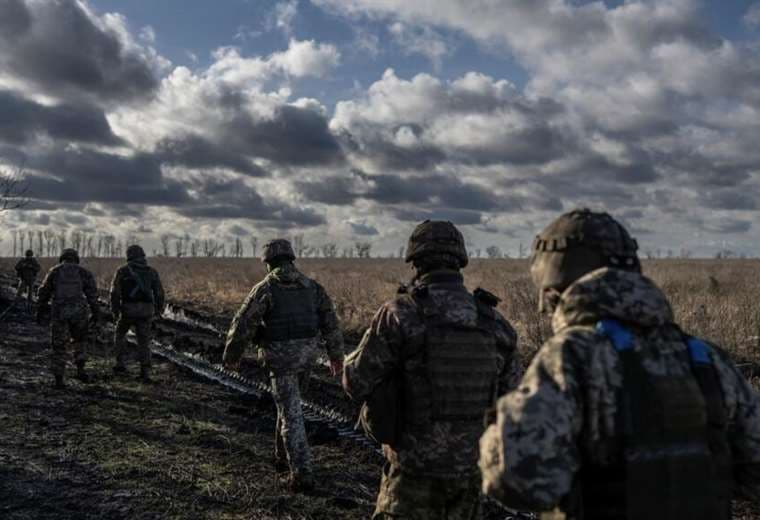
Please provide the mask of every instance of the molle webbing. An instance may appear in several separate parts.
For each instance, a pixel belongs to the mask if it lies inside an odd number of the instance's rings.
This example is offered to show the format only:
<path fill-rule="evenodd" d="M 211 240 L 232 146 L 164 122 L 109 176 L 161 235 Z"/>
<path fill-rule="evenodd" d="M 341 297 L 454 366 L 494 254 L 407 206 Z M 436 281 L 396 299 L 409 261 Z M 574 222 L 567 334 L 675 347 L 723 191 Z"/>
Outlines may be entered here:
<path fill-rule="evenodd" d="M 84 300 L 83 289 L 83 283 L 79 266 L 75 264 L 63 264 L 58 270 L 56 282 L 54 301 L 55 303 L 64 302 L 71 302 L 77 300 Z"/>
<path fill-rule="evenodd" d="M 469 421 L 482 419 L 484 411 L 494 403 L 498 371 L 495 338 L 482 320 L 489 319 L 479 314 L 479 326 L 466 326 L 445 321 L 433 305 L 429 297 L 425 295 L 416 299 L 425 317 L 426 327 L 426 335 L 424 351 L 425 363 L 430 383 L 429 418 L 433 421 Z M 421 399 L 417 404 L 417 415 L 427 413 L 421 409 L 428 404 L 426 399 Z"/>
<path fill-rule="evenodd" d="M 697 364 L 710 371 L 717 384 L 717 379 L 705 343 L 693 346 L 691 339 L 687 340 L 693 370 L 681 375 L 655 375 L 646 371 L 639 354 L 634 350 L 634 334 L 616 320 L 602 320 L 597 325 L 597 331 L 608 338 L 620 357 L 623 381 L 618 401 L 618 427 L 620 442 L 619 460 L 608 467 L 584 467 L 582 490 L 583 519 L 639 519 L 663 520 L 674 518 L 687 518 L 699 520 L 725 520 L 730 518 L 730 496 L 725 498 L 726 478 L 720 468 L 724 466 L 711 438 L 711 407 L 724 408 L 722 399 L 703 384 L 704 373 L 699 372 Z M 725 439 L 725 430 L 716 436 Z"/>
<path fill-rule="evenodd" d="M 291 287 L 285 287 L 277 283 L 271 283 L 272 304 L 270 310 L 264 319 L 263 337 L 269 341 L 274 342 L 312 338 L 316 337 L 319 332 L 319 321 L 316 306 L 316 296 L 314 288 L 295 284 Z"/>

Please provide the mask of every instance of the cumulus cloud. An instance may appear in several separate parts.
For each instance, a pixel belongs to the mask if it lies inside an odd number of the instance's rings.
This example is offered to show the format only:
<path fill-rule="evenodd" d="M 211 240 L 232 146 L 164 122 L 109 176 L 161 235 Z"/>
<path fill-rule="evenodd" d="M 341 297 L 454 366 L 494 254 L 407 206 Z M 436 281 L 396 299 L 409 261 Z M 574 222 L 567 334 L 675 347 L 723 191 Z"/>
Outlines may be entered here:
<path fill-rule="evenodd" d="M 76 0 L 62 0 L 54 2 L 38 2 L 18 0 L 6 0 L 0 4 L 0 80 L 26 86 L 48 96 L 56 98 L 79 98 L 86 96 L 109 102 L 131 100 L 151 95 L 158 86 L 157 71 L 167 63 L 149 49 L 136 44 L 127 31 L 123 18 L 115 15 L 97 17 L 90 12 L 86 5 Z"/>
<path fill-rule="evenodd" d="M 395 41 L 402 49 L 406 54 L 419 54 L 425 56 L 432 63 L 436 70 L 440 70 L 442 64 L 443 58 L 450 53 L 449 45 L 442 36 L 428 26 L 419 27 L 400 22 L 395 22 L 389 26 L 389 31 Z"/>

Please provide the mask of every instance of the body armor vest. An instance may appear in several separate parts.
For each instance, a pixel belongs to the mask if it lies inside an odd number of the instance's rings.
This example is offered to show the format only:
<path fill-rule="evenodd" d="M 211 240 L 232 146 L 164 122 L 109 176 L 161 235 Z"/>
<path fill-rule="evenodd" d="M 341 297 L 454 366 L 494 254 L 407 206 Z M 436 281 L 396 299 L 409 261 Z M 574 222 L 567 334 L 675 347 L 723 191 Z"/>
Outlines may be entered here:
<path fill-rule="evenodd" d="M 316 306 L 316 291 L 312 286 L 306 287 L 297 285 L 292 288 L 287 288 L 277 283 L 271 283 L 270 287 L 272 300 L 270 310 L 264 318 L 264 326 L 262 330 L 262 338 L 271 342 L 279 342 L 291 340 L 314 338 L 319 334 L 319 321 Z"/>
<path fill-rule="evenodd" d="M 487 322 L 493 319 L 493 310 L 478 301 L 478 325 L 469 326 L 447 320 L 424 290 L 416 290 L 413 298 L 425 323 L 425 339 L 418 367 L 405 370 L 406 419 L 411 428 L 428 428 L 431 423 L 439 421 L 482 424 L 483 414 L 496 400 L 498 369 L 498 358 L 495 338 Z M 418 364 L 410 360 L 407 367 Z M 420 380 L 427 381 L 427 385 L 419 385 Z"/>
<path fill-rule="evenodd" d="M 77 301 L 86 301 L 83 292 L 83 283 L 80 271 L 80 267 L 76 264 L 64 263 L 58 270 L 55 289 L 54 304 L 69 303 Z"/>
<path fill-rule="evenodd" d="M 126 274 L 121 281 L 121 301 L 124 303 L 154 303 L 154 298 L 149 276 L 149 272 L 143 269 L 137 269 L 130 266 L 125 266 Z"/>
<path fill-rule="evenodd" d="M 604 320 L 597 324 L 597 330 L 609 339 L 620 356 L 623 373 L 623 385 L 618 398 L 617 430 L 617 461 L 606 467 L 592 466 L 583 469 L 581 479 L 581 500 L 579 518 L 595 520 L 630 520 L 644 518 L 651 520 L 686 518 L 697 520 L 727 520 L 731 518 L 732 467 L 725 406 L 717 374 L 709 355 L 710 347 L 699 339 L 686 337 L 692 370 L 688 374 L 660 376 L 646 372 L 634 347 L 633 334 L 615 320 Z"/>

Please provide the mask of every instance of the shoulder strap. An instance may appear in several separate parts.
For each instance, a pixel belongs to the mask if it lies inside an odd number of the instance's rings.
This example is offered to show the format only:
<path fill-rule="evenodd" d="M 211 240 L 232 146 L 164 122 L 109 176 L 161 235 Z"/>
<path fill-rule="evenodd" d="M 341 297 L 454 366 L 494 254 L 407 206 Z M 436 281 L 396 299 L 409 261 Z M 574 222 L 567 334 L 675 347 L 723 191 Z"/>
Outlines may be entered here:
<path fill-rule="evenodd" d="M 152 299 L 152 292 L 149 287 L 146 287 L 145 282 L 132 268 L 129 264 L 126 264 L 127 269 L 132 277 L 135 281 L 136 285 L 132 291 L 130 296 L 135 297 L 138 291 L 143 292 L 146 296 L 150 296 Z"/>

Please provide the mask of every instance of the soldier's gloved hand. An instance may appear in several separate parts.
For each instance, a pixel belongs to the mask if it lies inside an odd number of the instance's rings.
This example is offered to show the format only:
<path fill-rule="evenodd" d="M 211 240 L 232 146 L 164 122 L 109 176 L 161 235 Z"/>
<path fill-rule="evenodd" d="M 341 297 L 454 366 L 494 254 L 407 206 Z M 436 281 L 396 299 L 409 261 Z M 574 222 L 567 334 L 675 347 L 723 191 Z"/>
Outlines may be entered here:
<path fill-rule="evenodd" d="M 338 360 L 334 361 L 332 360 L 331 359 L 330 364 L 331 375 L 334 377 L 338 376 L 342 373 L 343 369 L 343 362 L 342 360 Z"/>

